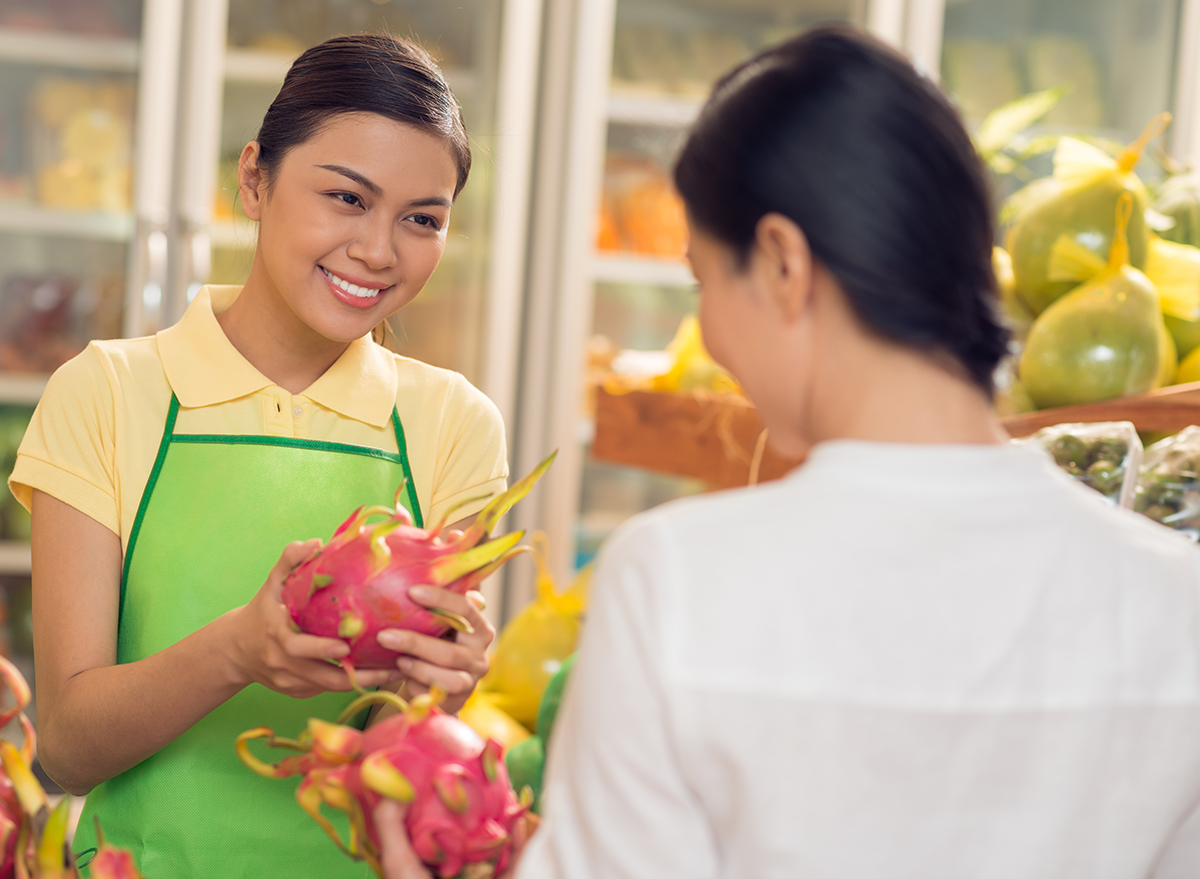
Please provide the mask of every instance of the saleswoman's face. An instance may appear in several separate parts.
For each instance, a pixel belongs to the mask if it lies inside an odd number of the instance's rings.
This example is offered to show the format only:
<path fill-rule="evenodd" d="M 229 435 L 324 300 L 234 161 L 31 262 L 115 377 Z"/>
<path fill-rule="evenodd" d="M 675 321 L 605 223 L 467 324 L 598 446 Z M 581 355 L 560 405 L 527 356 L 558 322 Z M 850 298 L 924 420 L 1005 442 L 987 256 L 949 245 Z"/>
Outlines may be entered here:
<path fill-rule="evenodd" d="M 438 137 L 375 114 L 348 114 L 335 117 L 308 140 L 291 149 L 269 176 L 242 197 L 247 215 L 260 222 L 256 262 L 260 260 L 275 292 L 303 324 L 328 339 L 346 343 L 367 334 L 377 324 L 413 299 L 431 276 L 443 253 L 457 173 L 448 145 Z"/>

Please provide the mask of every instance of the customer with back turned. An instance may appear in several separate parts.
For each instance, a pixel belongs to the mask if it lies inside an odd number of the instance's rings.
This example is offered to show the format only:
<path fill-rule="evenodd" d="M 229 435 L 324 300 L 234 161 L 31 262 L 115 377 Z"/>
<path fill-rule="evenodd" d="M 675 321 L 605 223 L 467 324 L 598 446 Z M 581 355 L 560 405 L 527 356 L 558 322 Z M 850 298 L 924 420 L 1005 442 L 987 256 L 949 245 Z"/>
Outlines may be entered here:
<path fill-rule="evenodd" d="M 949 102 L 902 57 L 866 35 L 825 27 L 763 53 L 721 80 L 687 140 L 674 173 L 691 222 L 690 260 L 701 288 L 699 312 L 706 345 L 755 403 L 776 449 L 808 461 L 779 482 L 672 503 L 629 522 L 601 552 L 581 654 L 552 741 L 543 824 L 522 855 L 518 877 L 837 877 L 841 879 L 1132 879 L 1200 876 L 1200 553 L 1185 539 L 1078 486 L 1036 448 L 1010 445 L 992 410 L 992 375 L 1009 341 L 997 318 L 988 184 L 967 132 Z M 388 849 L 395 876 L 407 876 L 402 838 Z"/>

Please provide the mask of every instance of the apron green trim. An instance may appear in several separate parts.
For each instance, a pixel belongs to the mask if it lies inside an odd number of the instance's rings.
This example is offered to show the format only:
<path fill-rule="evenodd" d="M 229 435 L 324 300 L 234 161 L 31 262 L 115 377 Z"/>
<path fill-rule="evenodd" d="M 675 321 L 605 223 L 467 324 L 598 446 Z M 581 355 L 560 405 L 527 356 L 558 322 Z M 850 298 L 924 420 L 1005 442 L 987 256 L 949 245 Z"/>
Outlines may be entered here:
<path fill-rule="evenodd" d="M 156 459 L 141 498 L 126 550 L 121 583 L 118 625 L 120 620 L 120 612 L 123 607 L 126 584 L 128 578 L 134 547 L 143 522 L 153 489 L 161 472 L 171 440 L 179 409 L 179 405 L 176 395 L 172 393 L 168 414 Z"/>
<path fill-rule="evenodd" d="M 401 465 L 405 476 L 405 487 L 414 524 L 423 529 L 424 523 L 407 454 L 406 439 L 402 424 L 394 406 L 391 419 L 397 441 L 398 453 L 392 453 L 370 447 L 298 438 L 250 436 L 245 435 L 173 434 L 180 406 L 177 396 L 173 392 L 163 433 L 156 459 L 141 498 L 126 550 L 121 582 L 118 617 L 119 626 L 124 604 L 126 585 L 135 546 L 154 487 L 162 470 L 168 449 L 172 442 L 264 445 L 337 452 L 377 458 Z"/>
<path fill-rule="evenodd" d="M 393 406 L 392 421 L 397 441 L 398 450 L 404 470 L 409 501 L 409 508 L 411 509 L 415 525 L 420 528 L 424 528 L 424 519 L 417 498 L 414 481 L 408 459 L 405 434 L 397 410 Z"/>
<path fill-rule="evenodd" d="M 172 437 L 172 443 L 208 443 L 238 445 L 257 445 L 285 447 L 346 453 L 379 458 L 397 464 L 403 464 L 405 459 L 402 455 L 368 447 L 341 443 L 300 438 L 236 435 L 180 434 Z"/>

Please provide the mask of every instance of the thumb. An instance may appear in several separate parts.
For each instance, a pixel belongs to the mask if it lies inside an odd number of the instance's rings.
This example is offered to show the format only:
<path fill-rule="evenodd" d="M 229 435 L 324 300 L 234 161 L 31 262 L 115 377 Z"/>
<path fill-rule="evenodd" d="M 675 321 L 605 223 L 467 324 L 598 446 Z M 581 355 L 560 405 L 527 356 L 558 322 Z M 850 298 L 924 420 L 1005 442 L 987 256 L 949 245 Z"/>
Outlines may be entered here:
<path fill-rule="evenodd" d="M 432 874 L 426 869 L 412 849 L 405 824 L 406 805 L 385 797 L 376 808 L 374 816 L 381 847 L 381 862 L 383 870 L 383 879 L 432 879 Z"/>

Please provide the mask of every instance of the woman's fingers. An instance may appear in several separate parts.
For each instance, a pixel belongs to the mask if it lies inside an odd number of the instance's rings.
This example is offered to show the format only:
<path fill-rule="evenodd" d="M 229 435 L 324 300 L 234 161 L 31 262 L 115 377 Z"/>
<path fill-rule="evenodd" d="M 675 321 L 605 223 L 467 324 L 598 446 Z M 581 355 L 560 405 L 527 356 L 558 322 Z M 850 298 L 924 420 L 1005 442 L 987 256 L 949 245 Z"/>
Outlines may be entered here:
<path fill-rule="evenodd" d="M 397 801 L 384 798 L 376 808 L 374 815 L 376 827 L 380 838 L 381 857 L 384 879 L 432 879 L 432 875 L 422 864 L 412 848 L 405 825 L 405 807 Z"/>
<path fill-rule="evenodd" d="M 322 541 L 316 538 L 303 541 L 293 541 L 287 545 L 270 573 L 267 581 L 271 582 L 277 580 L 281 584 L 292 571 L 322 545 Z"/>
<path fill-rule="evenodd" d="M 452 592 L 447 589 L 428 586 L 416 586 L 409 589 L 409 596 L 414 602 L 427 608 L 445 611 L 455 614 L 465 619 L 473 631 L 471 633 L 457 632 L 455 640 L 459 643 L 467 641 L 482 643 L 485 649 L 495 637 L 495 629 L 481 611 L 484 602 L 481 594 L 476 592 L 468 593 L 471 598 Z"/>
<path fill-rule="evenodd" d="M 398 666 L 410 682 L 409 692 L 416 695 L 427 690 L 435 685 L 449 696 L 445 710 L 457 709 L 474 688 L 477 679 L 467 671 L 453 669 L 403 656 L 398 662 Z M 420 684 L 424 689 L 415 690 L 412 684 Z"/>
<path fill-rule="evenodd" d="M 446 667 L 467 670 L 476 670 L 476 666 L 481 665 L 481 656 L 469 647 L 456 642 L 430 636 L 407 630 L 393 629 L 385 629 L 380 632 L 377 638 L 380 645 L 401 654 Z"/>

